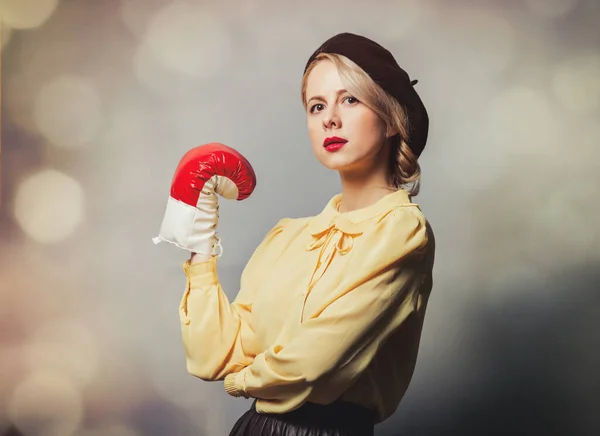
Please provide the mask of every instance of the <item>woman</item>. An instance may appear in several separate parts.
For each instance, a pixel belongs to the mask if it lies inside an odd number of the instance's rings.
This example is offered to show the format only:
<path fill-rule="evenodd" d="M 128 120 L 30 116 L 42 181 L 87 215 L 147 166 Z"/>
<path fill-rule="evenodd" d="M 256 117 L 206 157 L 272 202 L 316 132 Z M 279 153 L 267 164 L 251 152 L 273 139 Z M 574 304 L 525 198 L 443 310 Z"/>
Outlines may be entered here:
<path fill-rule="evenodd" d="M 427 140 L 428 116 L 412 82 L 387 50 L 369 39 L 345 32 L 328 40 L 309 58 L 302 83 L 302 96 L 312 148 L 319 161 L 328 168 L 339 172 L 343 192 L 333 197 L 317 217 L 282 219 L 270 230 L 252 256 L 242 275 L 240 292 L 231 304 L 219 284 L 213 247 L 218 239 L 212 237 L 204 254 L 196 253 L 183 265 L 189 283 L 179 306 L 188 372 L 205 380 L 224 380 L 225 390 L 232 396 L 254 398 L 251 408 L 237 422 L 229 435 L 373 435 L 374 425 L 386 419 L 395 411 L 408 386 L 415 364 L 425 310 L 432 285 L 434 249 L 433 235 L 424 215 L 410 197 L 417 194 L 420 171 L 417 160 Z"/>

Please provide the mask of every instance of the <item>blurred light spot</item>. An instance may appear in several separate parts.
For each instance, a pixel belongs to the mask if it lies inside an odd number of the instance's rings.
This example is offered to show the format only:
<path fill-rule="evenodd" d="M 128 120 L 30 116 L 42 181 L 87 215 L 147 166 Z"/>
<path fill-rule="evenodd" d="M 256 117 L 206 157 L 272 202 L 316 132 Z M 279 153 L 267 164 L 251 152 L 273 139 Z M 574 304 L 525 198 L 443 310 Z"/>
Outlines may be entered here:
<path fill-rule="evenodd" d="M 157 120 L 153 112 L 143 110 L 143 107 L 132 107 L 127 104 L 121 104 L 113 108 L 107 116 L 106 127 L 104 131 L 103 138 L 109 150 L 113 152 L 118 152 L 132 159 L 137 154 L 149 149 L 156 150 L 156 152 L 162 151 L 164 144 L 157 140 L 158 132 L 154 129 L 149 129 L 148 126 Z M 129 144 L 128 147 L 122 147 L 121 144 Z M 129 167 L 125 164 L 123 168 Z M 114 164 L 120 164 L 118 161 Z"/>
<path fill-rule="evenodd" d="M 557 96 L 566 108 L 576 113 L 581 113 L 592 112 L 600 107 L 600 55 L 596 54 L 592 54 L 585 56 L 581 56 L 564 62 L 559 68 L 554 77 L 554 90 Z"/>
<path fill-rule="evenodd" d="M 561 158 L 557 152 L 561 143 L 560 123 L 556 119 L 549 102 L 544 96 L 527 87 L 514 87 L 499 94 L 490 102 L 482 125 L 476 128 L 469 136 L 472 143 L 468 151 L 468 166 L 464 168 L 468 175 L 460 182 L 470 189 L 476 184 L 480 190 L 501 176 L 506 178 L 506 183 L 510 184 L 511 172 L 511 165 L 518 161 L 530 159 L 539 164 L 545 159 L 557 160 Z M 533 166 L 532 171 L 540 168 Z"/>
<path fill-rule="evenodd" d="M 62 76 L 55 79 L 41 89 L 35 103 L 35 121 L 42 134 L 52 143 L 57 146 L 74 147 L 85 145 L 91 141 L 98 130 L 101 119 L 101 102 L 98 93 L 88 82 L 81 78 L 68 76 Z"/>
<path fill-rule="evenodd" d="M 83 429 L 77 432 L 75 436 L 141 436 L 141 432 L 137 431 L 135 428 L 124 423 L 108 423 L 101 426 L 92 428 Z"/>
<path fill-rule="evenodd" d="M 82 411 L 83 407 L 81 395 L 69 380 L 58 374 L 50 372 L 37 372 L 32 374 L 18 385 L 9 401 L 8 415 L 12 422 L 27 436 L 63 436 L 72 434 L 79 426 L 82 419 Z"/>
<path fill-rule="evenodd" d="M 448 28 L 446 35 L 448 48 L 446 56 L 453 56 L 452 63 L 458 63 L 461 67 L 461 71 L 465 72 L 471 76 L 476 73 L 484 75 L 502 72 L 508 68 L 514 57 L 517 39 L 515 30 L 505 18 L 496 13 L 470 8 L 472 9 L 441 10 L 439 20 L 442 21 L 441 25 Z"/>
<path fill-rule="evenodd" d="M 143 196 L 148 192 L 152 192 L 157 187 L 160 192 L 159 182 L 163 179 L 156 171 L 165 159 L 170 159 L 169 154 L 173 150 L 169 147 L 164 144 L 186 143 L 187 139 L 182 141 L 180 137 L 187 129 L 163 129 L 157 126 L 157 116 L 171 118 L 177 111 L 176 105 L 169 105 L 168 114 L 145 110 L 141 105 L 134 107 L 128 103 L 117 106 L 107 114 L 106 127 L 103 131 L 103 140 L 102 149 L 109 155 L 118 155 L 120 159 L 106 159 L 94 167 L 97 177 L 87 183 L 88 188 L 93 191 L 108 189 L 112 194 L 112 201 L 116 204 L 127 204 L 129 198 L 137 193 Z M 110 241 L 114 240 L 122 248 L 117 252 L 113 252 L 113 260 L 126 258 L 132 255 L 133 246 L 127 248 L 117 241 L 123 238 L 122 231 L 113 231 L 110 235 L 105 235 L 104 243 L 110 246 Z M 128 162 L 139 160 L 140 153 L 145 154 L 148 150 L 152 150 L 152 155 L 147 165 L 129 165 Z M 113 220 L 123 220 L 130 211 L 126 209 L 118 212 L 114 211 L 110 214 Z M 181 126 L 185 125 L 178 118 L 175 124 Z M 187 126 L 195 126 L 193 120 Z M 128 189 L 120 189 L 120 187 L 127 185 Z M 105 225 L 111 225 L 109 220 Z M 152 129 L 147 127 L 154 124 Z M 191 109 L 190 113 L 197 113 Z M 124 148 L 121 144 L 128 144 Z"/>
<path fill-rule="evenodd" d="M 145 47 L 164 65 L 176 71 L 189 76 L 207 77 L 218 73 L 229 59 L 231 54 L 231 42 L 228 34 L 218 17 L 212 16 L 200 7 L 177 1 L 158 12 L 150 23 L 144 42 Z"/>
<path fill-rule="evenodd" d="M 54 170 L 44 170 L 25 179 L 18 188 L 16 194 L 14 215 L 22 230 L 37 242 L 46 243 L 55 243 L 63 240 L 72 234 L 83 220 L 84 212 L 84 193 L 78 182 L 64 174 Z"/>
<path fill-rule="evenodd" d="M 281 56 L 286 56 L 297 51 L 304 50 L 308 47 L 314 49 L 323 42 L 325 38 L 330 36 L 330 32 L 335 33 L 334 27 L 339 27 L 339 23 L 331 22 L 331 14 L 336 8 L 336 0 L 319 3 L 320 13 L 316 15 L 311 7 L 297 7 L 292 3 L 274 2 L 270 0 L 250 0 L 241 2 L 235 7 L 235 13 L 228 16 L 235 28 L 241 28 L 244 32 L 248 32 L 248 36 L 244 41 L 244 49 L 252 51 L 253 63 L 250 74 L 259 76 L 263 78 L 273 75 L 281 74 Z M 311 27 L 307 33 L 306 22 L 310 22 Z M 295 19 L 280 19 L 281 16 L 292 17 Z M 345 19 L 346 26 L 353 20 Z M 272 35 L 278 35 L 275 39 Z M 220 13 L 229 13 L 224 11 Z"/>
<path fill-rule="evenodd" d="M 83 324 L 73 321 L 60 321 L 44 325 L 37 331 L 28 347 L 28 359 L 29 367 L 33 370 L 51 370 L 56 373 L 63 373 L 65 377 L 69 377 L 78 387 L 82 388 L 90 381 L 96 370 L 98 358 L 93 335 Z"/>
<path fill-rule="evenodd" d="M 289 20 L 282 20 L 272 19 L 272 12 L 268 10 L 256 16 L 236 16 L 243 26 L 250 22 L 255 24 L 252 29 L 252 37 L 244 43 L 247 49 L 252 51 L 253 57 L 252 67 L 246 72 L 242 72 L 243 76 L 250 75 L 268 79 L 271 76 L 280 76 L 282 68 L 289 68 L 289 66 L 282 67 L 281 56 L 289 56 L 290 53 L 299 52 L 308 48 L 313 49 L 319 46 L 329 34 L 331 28 L 325 31 L 317 32 L 317 23 L 312 23 L 314 31 L 306 32 L 305 19 Z M 273 38 L 274 34 L 281 37 Z M 326 28 L 325 23 L 321 27 Z"/>
<path fill-rule="evenodd" d="M 59 2 L 58 0 L 0 0 L 0 9 L 2 13 L 2 21 L 10 26 L 14 28 L 21 29 L 35 28 L 43 24 L 52 14 L 55 10 Z"/>
<path fill-rule="evenodd" d="M 120 18 L 126 26 L 136 37 L 141 39 L 146 31 L 149 22 L 158 9 L 162 6 L 164 6 L 164 0 L 121 0 L 120 11 Z"/>
<path fill-rule="evenodd" d="M 180 80 L 209 78 L 219 73 L 230 60 L 232 47 L 229 34 L 216 16 L 211 15 L 200 6 L 175 1 L 159 11 L 150 22 L 144 39 L 134 58 L 134 68 L 138 79 L 152 90 L 166 96 L 176 93 L 175 88 L 181 85 Z"/>
<path fill-rule="evenodd" d="M 156 395 L 148 381 L 148 373 L 143 370 L 143 362 L 136 353 L 129 336 L 124 336 L 123 331 L 130 328 L 136 321 L 136 315 L 129 318 L 123 318 L 113 315 L 124 305 L 116 299 L 104 298 L 103 304 L 113 304 L 119 308 L 109 312 L 103 318 L 106 323 L 102 329 L 102 336 L 98 337 L 98 351 L 99 361 L 94 376 L 85 389 L 86 408 L 90 414 L 99 413 L 105 416 L 126 416 L 127 414 L 139 412 L 141 404 L 148 402 L 153 403 Z M 98 290 L 99 294 L 104 291 Z"/>
<path fill-rule="evenodd" d="M 510 154 L 515 153 L 523 155 L 537 155 L 550 153 L 558 148 L 560 144 L 559 129 L 561 125 L 556 118 L 549 101 L 546 97 L 530 88 L 522 86 L 516 86 L 501 93 L 490 104 L 487 127 L 493 147 L 499 147 Z M 556 154 L 555 159 L 561 159 Z"/>
<path fill-rule="evenodd" d="M 526 0 L 527 5 L 533 12 L 542 17 L 547 18 L 556 18 L 564 15 L 571 11 L 577 5 L 577 0 Z"/>

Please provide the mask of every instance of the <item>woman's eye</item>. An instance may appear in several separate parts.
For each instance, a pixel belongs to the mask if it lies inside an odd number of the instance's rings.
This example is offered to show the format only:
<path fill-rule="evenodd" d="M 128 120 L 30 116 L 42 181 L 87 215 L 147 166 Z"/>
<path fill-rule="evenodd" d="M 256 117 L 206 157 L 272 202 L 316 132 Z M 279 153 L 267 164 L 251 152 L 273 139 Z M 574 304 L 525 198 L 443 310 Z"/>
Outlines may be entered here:
<path fill-rule="evenodd" d="M 319 110 L 321 110 L 323 105 L 321 104 L 317 104 L 313 105 L 310 109 L 310 112 L 313 113 L 314 113 L 315 109 L 319 108 Z"/>
<path fill-rule="evenodd" d="M 345 98 L 346 101 L 351 104 L 357 103 L 358 101 L 355 97 L 351 96 L 349 96 Z"/>

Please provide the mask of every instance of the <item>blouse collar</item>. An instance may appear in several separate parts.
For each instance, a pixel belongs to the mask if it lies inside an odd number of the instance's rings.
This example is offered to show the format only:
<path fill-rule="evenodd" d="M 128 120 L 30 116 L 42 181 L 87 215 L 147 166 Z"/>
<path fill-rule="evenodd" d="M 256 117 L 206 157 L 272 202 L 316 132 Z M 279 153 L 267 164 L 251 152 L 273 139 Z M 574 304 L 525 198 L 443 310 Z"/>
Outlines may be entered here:
<path fill-rule="evenodd" d="M 386 214 L 398 207 L 413 206 L 418 207 L 418 204 L 412 202 L 408 190 L 400 189 L 386 195 L 374 203 L 366 207 L 347 212 L 339 212 L 338 208 L 342 197 L 341 193 L 337 194 L 331 198 L 321 213 L 313 218 L 309 224 L 309 230 L 311 235 L 315 236 L 328 230 L 333 227 L 336 227 L 345 233 L 356 234 L 363 232 L 367 221 L 372 218 Z"/>

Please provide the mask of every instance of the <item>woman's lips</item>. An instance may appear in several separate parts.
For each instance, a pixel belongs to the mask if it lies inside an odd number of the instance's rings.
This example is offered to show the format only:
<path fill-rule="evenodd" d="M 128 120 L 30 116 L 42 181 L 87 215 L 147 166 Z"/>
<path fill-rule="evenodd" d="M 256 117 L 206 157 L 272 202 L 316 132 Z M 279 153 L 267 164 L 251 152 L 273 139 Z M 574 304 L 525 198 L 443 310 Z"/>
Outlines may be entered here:
<path fill-rule="evenodd" d="M 335 136 L 333 137 L 329 137 L 324 140 L 324 144 L 323 145 L 326 150 L 331 152 L 336 151 L 340 149 L 344 146 L 347 141 L 346 139 Z"/>
<path fill-rule="evenodd" d="M 342 148 L 345 144 L 345 142 L 333 142 L 328 145 L 325 146 L 325 150 L 329 152 L 333 152 L 338 150 Z"/>

